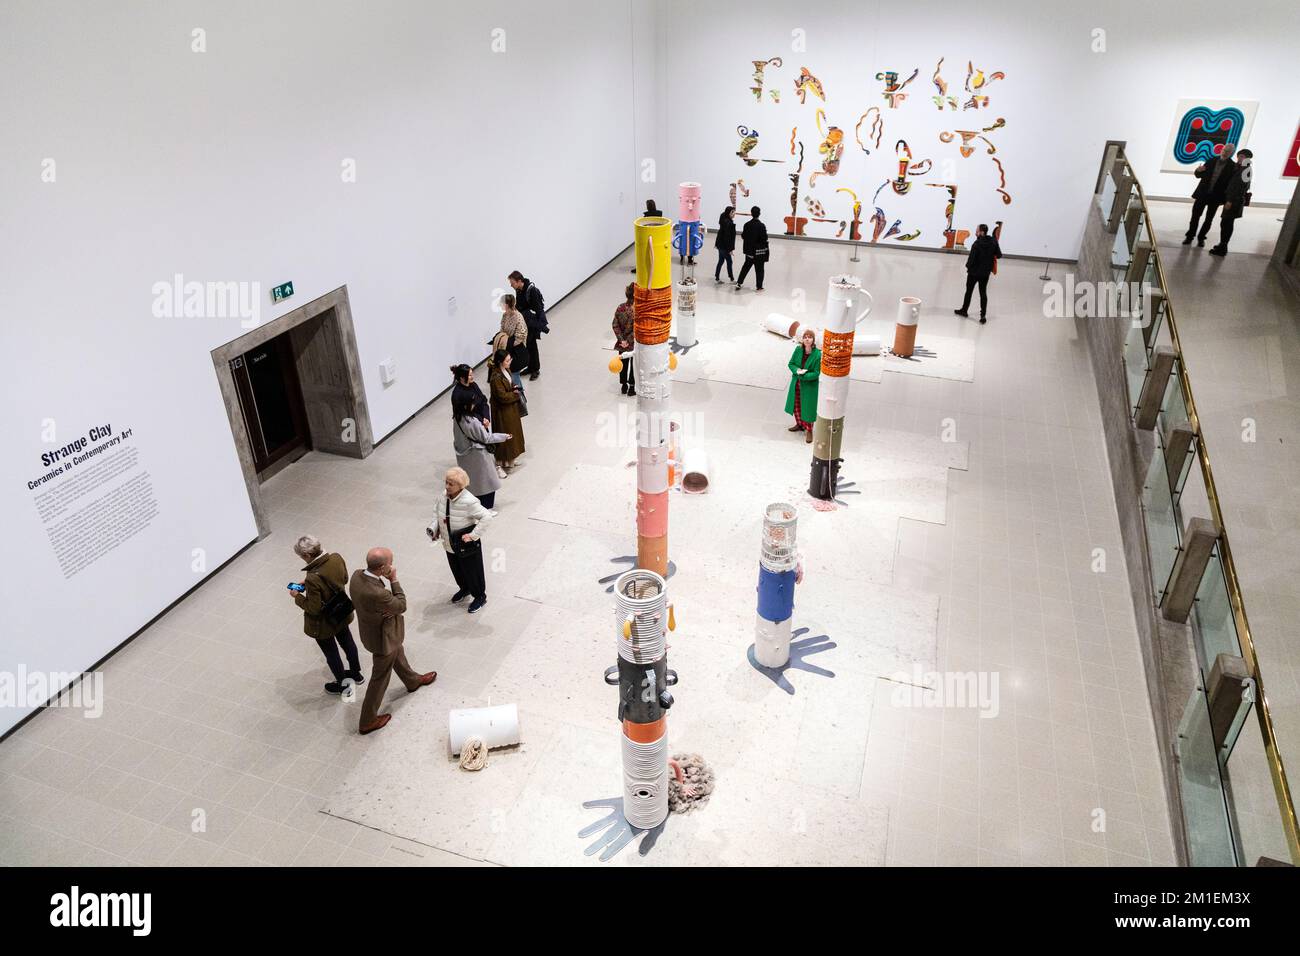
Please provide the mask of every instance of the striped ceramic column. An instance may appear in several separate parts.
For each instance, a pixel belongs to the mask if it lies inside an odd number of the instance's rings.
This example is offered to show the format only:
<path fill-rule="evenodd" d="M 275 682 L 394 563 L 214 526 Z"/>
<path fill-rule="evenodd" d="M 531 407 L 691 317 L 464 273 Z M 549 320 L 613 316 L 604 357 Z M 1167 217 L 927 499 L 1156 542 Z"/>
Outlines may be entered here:
<path fill-rule="evenodd" d="M 679 220 L 674 231 L 673 246 L 681 258 L 692 257 L 700 253 L 703 246 L 704 232 L 700 218 L 701 208 L 701 185 L 696 182 L 679 183 Z"/>
<path fill-rule="evenodd" d="M 871 296 L 861 288 L 860 280 L 853 276 L 841 275 L 830 277 L 822 334 L 822 359 L 816 420 L 813 436 L 813 454 L 809 492 L 815 498 L 829 500 L 834 497 L 837 481 L 855 326 L 870 310 Z M 855 302 L 860 304 L 865 297 L 867 309 L 855 317 Z"/>
<path fill-rule="evenodd" d="M 911 296 L 900 297 L 897 317 L 894 341 L 891 351 L 895 356 L 906 358 L 913 355 L 915 346 L 921 302 L 919 298 Z"/>
<path fill-rule="evenodd" d="M 796 528 L 797 512 L 791 503 L 773 503 L 765 511 L 757 593 L 757 614 L 754 658 L 763 667 L 780 668 L 788 664 L 791 635 L 791 621 L 797 572 Z"/>
<path fill-rule="evenodd" d="M 667 668 L 667 634 L 674 627 L 672 606 L 668 602 L 667 585 L 661 576 L 639 568 L 621 575 L 615 585 L 615 623 L 619 662 L 605 671 L 606 683 L 619 687 L 618 717 L 622 728 L 621 742 L 625 820 L 637 829 L 650 829 L 662 823 L 668 814 L 669 771 L 668 766 L 667 712 L 674 702 L 668 688 L 676 683 L 676 674 Z"/>
<path fill-rule="evenodd" d="M 671 245 L 672 222 L 665 217 L 645 217 L 635 220 L 636 272 L 634 295 L 634 355 L 637 383 L 637 567 L 668 577 L 668 517 L 670 398 L 671 388 L 670 363 L 675 364 L 668 342 L 672 316 Z"/>
<path fill-rule="evenodd" d="M 695 182 L 679 183 L 679 219 L 674 229 L 673 246 L 682 261 L 691 256 L 692 264 L 687 266 L 681 280 L 677 285 L 676 344 L 681 347 L 690 347 L 696 344 L 695 306 L 697 297 L 697 285 L 693 272 L 693 257 L 699 254 L 703 247 L 704 231 L 700 218 L 701 196 L 701 185 Z"/>

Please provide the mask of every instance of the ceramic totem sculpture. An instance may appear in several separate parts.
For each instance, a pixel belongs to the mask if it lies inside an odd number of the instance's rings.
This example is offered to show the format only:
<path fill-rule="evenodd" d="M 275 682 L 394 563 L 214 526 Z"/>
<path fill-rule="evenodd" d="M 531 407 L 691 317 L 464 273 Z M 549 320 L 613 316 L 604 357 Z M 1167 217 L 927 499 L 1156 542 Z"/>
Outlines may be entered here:
<path fill-rule="evenodd" d="M 796 547 L 797 511 L 791 503 L 774 503 L 767 507 L 764 518 L 757 592 L 757 614 L 754 653 L 755 660 L 764 667 L 780 668 L 789 663 L 794 592 L 798 573 L 798 557 Z"/>
<path fill-rule="evenodd" d="M 822 334 L 822 361 L 816 420 L 813 435 L 813 453 L 809 489 L 809 494 L 818 499 L 832 500 L 836 493 L 855 327 L 871 311 L 871 295 L 861 288 L 860 280 L 853 276 L 841 275 L 830 277 Z M 855 317 L 854 311 L 865 296 L 866 308 Z"/>
<path fill-rule="evenodd" d="M 674 228 L 673 247 L 681 258 L 692 258 L 703 249 L 704 231 L 700 218 L 701 208 L 701 185 L 695 182 L 679 183 L 679 220 Z"/>
<path fill-rule="evenodd" d="M 674 702 L 668 688 L 676 683 L 677 675 L 666 666 L 667 634 L 675 626 L 664 577 L 640 568 L 621 575 L 615 585 L 615 623 L 618 663 L 605 671 L 605 683 L 619 687 L 618 718 L 622 725 L 623 811 L 626 820 L 633 828 L 650 829 L 662 824 L 668 814 L 669 776 L 667 732 L 667 712 Z"/>
<path fill-rule="evenodd" d="M 671 221 L 662 217 L 645 217 L 635 220 L 636 272 L 634 291 L 634 356 L 637 380 L 636 446 L 637 450 L 637 566 L 666 578 L 668 571 L 668 512 L 671 369 L 677 363 L 668 340 L 672 319 L 672 286 L 670 248 Z"/>
<path fill-rule="evenodd" d="M 914 354 L 921 302 L 918 297 L 906 296 L 899 299 L 894 341 L 891 351 L 893 355 L 903 358 L 909 358 Z"/>

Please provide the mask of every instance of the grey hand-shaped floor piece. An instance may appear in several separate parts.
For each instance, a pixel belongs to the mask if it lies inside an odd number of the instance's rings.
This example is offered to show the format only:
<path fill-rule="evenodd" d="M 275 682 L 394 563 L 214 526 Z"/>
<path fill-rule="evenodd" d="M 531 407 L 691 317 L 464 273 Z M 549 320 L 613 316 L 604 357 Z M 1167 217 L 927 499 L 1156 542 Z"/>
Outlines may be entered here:
<path fill-rule="evenodd" d="M 624 555 L 610 559 L 611 563 L 628 565 L 628 570 L 636 568 L 637 555 Z M 608 585 L 605 589 L 606 593 L 612 593 L 616 581 L 623 571 L 612 574 L 598 579 L 597 583 Z M 666 579 L 670 579 L 676 574 L 676 566 L 674 562 L 669 560 Z"/>
<path fill-rule="evenodd" d="M 581 840 L 605 830 L 584 852 L 587 857 L 600 853 L 600 862 L 609 861 L 640 835 L 644 834 L 638 847 L 638 854 L 645 856 L 652 850 L 663 831 L 667 821 L 649 830 L 637 829 L 627 822 L 623 810 L 623 796 L 583 802 L 583 809 L 607 808 L 610 812 L 606 816 L 580 830 L 578 835 Z"/>

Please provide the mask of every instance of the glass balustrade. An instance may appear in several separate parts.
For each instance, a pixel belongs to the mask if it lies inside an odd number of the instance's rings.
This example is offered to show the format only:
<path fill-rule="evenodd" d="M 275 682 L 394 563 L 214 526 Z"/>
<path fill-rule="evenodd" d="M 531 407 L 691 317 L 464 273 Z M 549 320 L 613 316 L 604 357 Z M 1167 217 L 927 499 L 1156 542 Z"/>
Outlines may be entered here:
<path fill-rule="evenodd" d="M 1177 735 L 1177 764 L 1190 861 L 1193 866 L 1239 866 L 1232 817 L 1226 797 L 1227 791 L 1214 739 L 1208 702 L 1200 684 L 1190 694 Z"/>
<path fill-rule="evenodd" d="M 1157 443 L 1143 489 L 1143 507 L 1146 520 L 1147 543 L 1151 566 L 1154 603 L 1158 606 L 1162 599 L 1181 544 L 1181 526 L 1167 478 L 1164 451 L 1161 442 Z"/>
<path fill-rule="evenodd" d="M 1241 657 L 1241 650 L 1220 556 L 1220 548 L 1216 544 L 1211 560 L 1202 577 L 1194 605 L 1196 642 L 1203 678 L 1207 678 L 1217 656 L 1222 653 Z"/>
<path fill-rule="evenodd" d="M 1128 388 L 1128 404 L 1131 416 L 1136 407 L 1149 366 L 1148 355 L 1141 327 L 1130 328 L 1126 341 L 1123 357 Z"/>
<path fill-rule="evenodd" d="M 1254 866 L 1261 857 L 1300 864 L 1300 846 L 1294 805 L 1274 739 L 1273 725 L 1265 697 L 1256 698 L 1262 681 L 1229 548 L 1220 537 L 1199 582 L 1190 620 L 1197 659 L 1197 682 L 1182 710 L 1177 733 L 1177 772 L 1191 864 L 1201 866 Z M 1137 242 L 1149 242 L 1152 247 L 1140 284 L 1142 318 L 1126 330 L 1122 354 L 1130 408 L 1135 408 L 1151 369 L 1153 349 L 1164 345 L 1176 353 L 1173 371 L 1163 387 L 1151 458 L 1141 495 L 1156 614 L 1183 544 L 1186 522 L 1201 516 L 1222 529 L 1222 515 L 1200 434 L 1195 433 L 1196 414 L 1191 385 L 1182 364 L 1176 324 L 1159 257 L 1159 249 L 1139 181 L 1133 178 L 1134 197 L 1142 209 L 1135 223 L 1131 212 L 1115 226 L 1111 260 L 1113 278 L 1125 279 Z M 1240 659 L 1235 668 L 1250 675 L 1243 685 L 1233 676 L 1218 688 L 1212 712 L 1208 685 L 1217 659 L 1224 654 Z M 1104 220 L 1109 218 L 1117 189 L 1115 176 L 1132 176 L 1121 155 L 1115 170 L 1109 162 L 1097 199 Z M 1178 428 L 1193 428 L 1192 440 L 1178 461 L 1169 461 Z M 1132 289 L 1124 289 L 1125 302 L 1133 309 Z"/>
<path fill-rule="evenodd" d="M 1222 774 L 1227 785 L 1237 846 L 1237 854 L 1243 866 L 1256 866 L 1262 857 L 1288 863 L 1292 860 L 1286 828 L 1279 813 L 1277 793 L 1268 756 L 1253 712 L 1243 727 L 1234 747 L 1224 762 Z"/>

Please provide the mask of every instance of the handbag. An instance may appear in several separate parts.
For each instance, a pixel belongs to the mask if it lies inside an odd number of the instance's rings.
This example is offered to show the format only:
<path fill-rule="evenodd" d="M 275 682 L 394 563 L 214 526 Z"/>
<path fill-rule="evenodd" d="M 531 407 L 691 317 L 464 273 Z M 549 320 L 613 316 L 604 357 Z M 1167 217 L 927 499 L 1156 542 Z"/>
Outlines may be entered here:
<path fill-rule="evenodd" d="M 336 634 L 346 626 L 348 618 L 354 612 L 354 606 L 351 600 L 344 590 L 334 588 L 322 575 L 312 572 L 325 587 L 332 592 L 330 596 L 323 604 L 320 612 L 320 616 L 332 630 Z"/>
<path fill-rule="evenodd" d="M 527 399 L 525 390 L 521 387 L 518 388 L 519 400 L 519 413 L 520 417 L 527 417 L 529 413 Z"/>
<path fill-rule="evenodd" d="M 456 531 L 451 530 L 450 519 L 450 500 L 448 497 L 446 505 L 446 518 L 445 522 L 449 539 L 453 553 L 460 555 L 478 554 L 481 550 L 481 540 L 476 539 L 468 542 L 462 540 L 462 535 L 473 532 L 477 526 L 476 524 Z"/>

